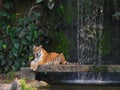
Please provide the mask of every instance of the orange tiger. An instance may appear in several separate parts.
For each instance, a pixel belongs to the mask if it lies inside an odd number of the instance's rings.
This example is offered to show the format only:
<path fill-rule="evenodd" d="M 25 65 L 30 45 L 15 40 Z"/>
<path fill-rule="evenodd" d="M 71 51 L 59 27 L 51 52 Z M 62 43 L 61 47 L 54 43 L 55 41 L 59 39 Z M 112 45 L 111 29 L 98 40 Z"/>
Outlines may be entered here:
<path fill-rule="evenodd" d="M 64 56 L 63 53 L 59 53 L 61 54 L 54 52 L 53 52 L 48 53 L 44 48 L 43 50 L 42 45 L 38 46 L 34 46 L 33 49 L 33 54 L 35 58 L 32 62 L 31 60 L 30 67 L 30 69 L 34 71 L 36 71 L 38 67 L 38 66 L 43 65 L 53 64 L 56 65 L 63 64 L 65 64 L 69 63 L 66 61 Z"/>

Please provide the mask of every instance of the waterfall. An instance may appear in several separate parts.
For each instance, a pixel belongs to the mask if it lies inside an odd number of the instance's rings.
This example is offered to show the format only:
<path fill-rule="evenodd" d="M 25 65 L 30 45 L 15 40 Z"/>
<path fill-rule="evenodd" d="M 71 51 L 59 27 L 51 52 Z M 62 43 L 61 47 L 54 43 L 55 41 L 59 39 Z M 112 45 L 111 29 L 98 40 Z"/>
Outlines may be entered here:
<path fill-rule="evenodd" d="M 83 64 L 102 64 L 101 59 L 102 59 L 101 52 L 102 54 L 102 49 L 101 42 L 102 38 L 103 22 L 103 10 L 104 0 L 97 1 L 93 0 L 89 1 L 83 0 L 77 0 L 77 43 L 78 59 L 78 63 Z M 89 81 L 88 80 L 92 81 L 97 80 L 102 80 L 102 74 L 100 73 L 96 73 L 98 74 L 94 73 L 95 74 L 88 73 L 78 73 L 77 80 L 85 80 Z"/>
<path fill-rule="evenodd" d="M 101 54 L 102 50 L 101 43 L 102 38 L 103 22 L 103 7 L 104 1 L 102 0 L 98 1 L 93 0 L 89 1 L 83 0 L 77 0 L 77 44 L 78 58 L 78 62 L 82 64 L 101 64 Z"/>
<path fill-rule="evenodd" d="M 73 59 L 78 59 L 78 63 L 83 64 L 81 65 L 88 64 L 97 65 L 101 65 L 104 63 L 102 59 L 103 51 L 104 47 L 102 44 L 103 39 L 104 41 L 103 34 L 104 36 L 103 29 L 103 14 L 105 15 L 104 11 L 105 9 L 104 4 L 104 0 L 70 0 L 71 2 L 68 1 L 66 0 L 68 2 L 64 2 L 64 5 L 68 7 L 67 4 L 69 2 L 69 7 L 74 9 L 66 9 L 66 11 L 72 10 L 72 13 L 71 18 L 72 16 L 71 22 L 73 21 L 72 25 L 67 30 L 68 36 L 70 37 L 71 41 L 77 40 L 77 45 L 76 45 L 76 42 L 72 47 L 72 43 L 71 45 L 72 49 L 71 50 L 71 55 L 73 55 L 73 56 L 72 60 L 76 61 Z M 120 83 L 120 73 L 118 72 L 101 72 L 97 71 L 99 72 L 79 72 L 67 73 L 69 72 L 63 73 L 55 73 L 51 75 L 47 75 L 51 78 L 53 78 L 49 81 L 56 81 L 66 83 L 75 83 L 94 84 L 114 83 Z M 118 30 L 115 34 L 115 38 L 118 38 L 116 42 L 119 43 L 119 29 L 116 30 Z M 68 11 L 66 16 L 70 16 L 68 15 L 71 14 L 71 11 L 69 14 Z M 75 44 L 75 48 L 73 48 L 74 46 Z M 77 46 L 77 50 L 76 49 L 75 51 L 76 47 Z M 75 24 L 75 25 L 73 24 L 74 22 Z M 73 28 L 74 26 L 75 28 L 75 29 Z M 106 10 L 108 10 L 107 8 Z M 77 17 L 77 21 L 76 19 Z M 66 26 L 68 26 L 67 24 Z M 108 28 L 107 30 L 109 30 Z M 76 54 L 77 51 L 77 55 Z"/>

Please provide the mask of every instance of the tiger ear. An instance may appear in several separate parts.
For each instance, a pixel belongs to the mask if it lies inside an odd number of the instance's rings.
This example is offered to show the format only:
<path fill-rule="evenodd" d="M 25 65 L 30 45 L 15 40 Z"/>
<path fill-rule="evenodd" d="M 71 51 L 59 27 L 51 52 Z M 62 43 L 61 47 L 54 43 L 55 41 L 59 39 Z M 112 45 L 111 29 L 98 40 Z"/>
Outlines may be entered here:
<path fill-rule="evenodd" d="M 42 48 L 42 45 L 39 46 Z"/>

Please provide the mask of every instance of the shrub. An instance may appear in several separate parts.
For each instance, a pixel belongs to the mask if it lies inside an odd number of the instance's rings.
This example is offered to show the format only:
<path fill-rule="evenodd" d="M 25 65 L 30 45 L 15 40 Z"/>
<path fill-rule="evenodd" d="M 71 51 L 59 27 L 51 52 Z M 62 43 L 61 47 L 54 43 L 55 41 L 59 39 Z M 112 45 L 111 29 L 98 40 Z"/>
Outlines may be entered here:
<path fill-rule="evenodd" d="M 20 68 L 21 67 L 29 66 L 29 62 L 34 59 L 32 52 L 33 45 L 38 45 L 42 44 L 46 47 L 50 46 L 49 47 L 51 50 L 59 52 L 63 52 L 67 57 L 68 55 L 68 41 L 64 34 L 55 30 L 54 32 L 53 28 L 55 28 L 54 24 L 52 28 L 49 28 L 50 26 L 47 21 L 43 20 L 43 16 L 44 16 L 43 12 L 44 12 L 40 7 L 40 1 L 42 2 L 43 0 L 38 0 L 37 5 L 31 7 L 28 13 L 28 15 L 20 16 L 20 13 L 16 13 L 14 10 L 13 3 L 13 1 L 9 0 L 5 0 L 3 4 L 3 8 L 0 12 L 0 51 L 0 67 L 4 67 L 0 69 L 0 73 L 7 73 L 10 71 L 18 71 Z M 49 9 L 51 9 L 53 8 L 53 4 L 51 7 L 49 4 L 43 4 L 45 10 L 45 5 L 48 5 Z M 51 33 L 51 29 L 52 31 L 54 33 Z M 49 3 L 51 2 L 46 2 Z M 55 48 L 52 47 L 54 46 Z M 57 42 L 59 43 L 56 43 Z"/>

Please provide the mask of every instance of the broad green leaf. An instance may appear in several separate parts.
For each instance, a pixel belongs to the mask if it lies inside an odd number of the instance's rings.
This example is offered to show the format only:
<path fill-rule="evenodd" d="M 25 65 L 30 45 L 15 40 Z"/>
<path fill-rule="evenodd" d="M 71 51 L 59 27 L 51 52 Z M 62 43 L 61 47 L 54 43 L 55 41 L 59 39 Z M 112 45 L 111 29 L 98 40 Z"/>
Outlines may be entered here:
<path fill-rule="evenodd" d="M 26 36 L 26 39 L 29 41 L 31 41 L 32 37 L 30 36 Z"/>
<path fill-rule="evenodd" d="M 16 13 L 16 16 L 19 16 L 20 14 L 21 13 Z"/>
<path fill-rule="evenodd" d="M 2 67 L 4 64 L 5 66 L 6 60 L 2 60 L 1 63 Z"/>
<path fill-rule="evenodd" d="M 21 43 L 24 45 L 28 44 L 26 43 L 28 42 L 24 39 L 22 39 Z"/>
<path fill-rule="evenodd" d="M 39 3 L 43 1 L 44 0 L 36 0 L 36 3 Z"/>
<path fill-rule="evenodd" d="M 10 9 L 10 4 L 9 3 L 5 3 L 4 5 L 3 3 L 3 7 L 7 9 Z"/>
<path fill-rule="evenodd" d="M 0 12 L 0 16 L 6 16 L 7 14 L 5 11 L 1 10 Z"/>
<path fill-rule="evenodd" d="M 12 48 L 12 53 L 16 58 L 18 55 L 18 50 L 17 50 L 14 48 Z"/>
<path fill-rule="evenodd" d="M 1 46 L 0 47 L 0 51 L 2 51 L 3 50 Z"/>
<path fill-rule="evenodd" d="M 3 59 L 4 60 L 3 54 L 0 53 L 0 57 L 1 63 Z"/>
<path fill-rule="evenodd" d="M 14 43 L 14 47 L 17 49 L 19 49 L 19 45 L 20 47 L 19 43 Z"/>
<path fill-rule="evenodd" d="M 7 72 L 9 69 L 8 64 L 5 68 L 5 72 Z"/>
<path fill-rule="evenodd" d="M 7 65 L 12 65 L 12 60 L 9 59 L 7 63 L 9 64 Z"/>
<path fill-rule="evenodd" d="M 18 54 L 14 52 L 13 55 L 17 57 L 18 55 Z"/>
<path fill-rule="evenodd" d="M 29 27 L 30 30 L 34 30 L 35 29 L 35 25 L 34 24 L 30 24 Z"/>
<path fill-rule="evenodd" d="M 3 49 L 6 49 L 8 47 L 4 44 L 2 45 Z"/>
<path fill-rule="evenodd" d="M 60 9 L 63 10 L 64 10 L 64 9 L 63 5 L 60 5 Z"/>
<path fill-rule="evenodd" d="M 39 33 L 39 35 L 45 35 L 45 33 L 41 30 Z"/>
<path fill-rule="evenodd" d="M 12 43 L 18 43 L 18 40 L 15 38 L 11 38 Z"/>
<path fill-rule="evenodd" d="M 54 5 L 54 2 L 51 1 L 53 0 L 49 1 L 48 6 L 49 9 L 53 9 Z"/>
<path fill-rule="evenodd" d="M 10 25 L 9 26 L 8 24 L 7 29 L 10 29 Z"/>
<path fill-rule="evenodd" d="M 33 60 L 35 58 L 33 56 L 29 56 L 29 60 Z"/>
<path fill-rule="evenodd" d="M 14 65 L 12 65 L 12 69 L 15 71 L 16 70 Z"/>
<path fill-rule="evenodd" d="M 9 20 L 10 16 L 7 12 L 6 12 L 2 10 L 0 12 L 0 17 L 7 17 Z"/>
<path fill-rule="evenodd" d="M 22 66 L 25 66 L 25 62 L 22 62 Z"/>
<path fill-rule="evenodd" d="M 19 37 L 22 38 L 25 36 L 25 32 L 23 31 L 22 30 L 19 34 Z"/>
<path fill-rule="evenodd" d="M 2 40 L 0 40 L 0 45 L 2 45 Z"/>
<path fill-rule="evenodd" d="M 15 66 L 18 67 L 20 66 L 20 64 L 16 59 L 15 61 Z"/>
<path fill-rule="evenodd" d="M 20 25 L 23 25 L 24 21 L 24 19 L 20 18 L 18 21 L 19 26 Z"/>
<path fill-rule="evenodd" d="M 33 38 L 37 39 L 38 38 L 38 34 L 40 34 L 36 31 L 34 31 Z"/>

